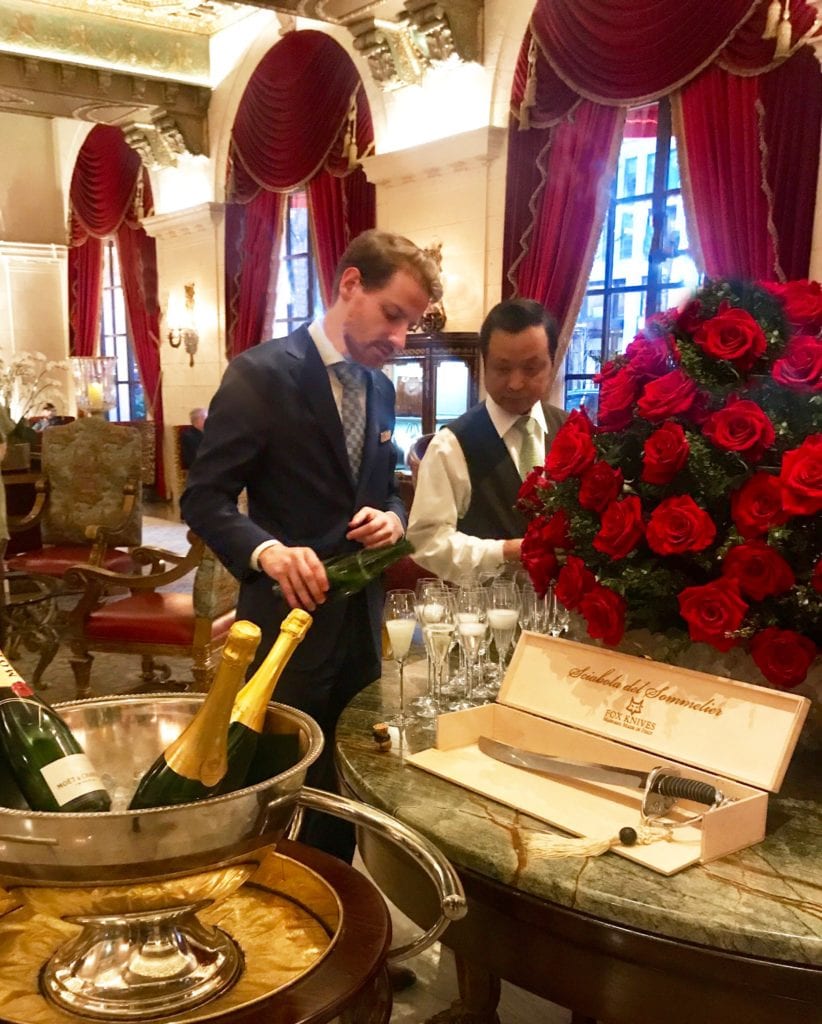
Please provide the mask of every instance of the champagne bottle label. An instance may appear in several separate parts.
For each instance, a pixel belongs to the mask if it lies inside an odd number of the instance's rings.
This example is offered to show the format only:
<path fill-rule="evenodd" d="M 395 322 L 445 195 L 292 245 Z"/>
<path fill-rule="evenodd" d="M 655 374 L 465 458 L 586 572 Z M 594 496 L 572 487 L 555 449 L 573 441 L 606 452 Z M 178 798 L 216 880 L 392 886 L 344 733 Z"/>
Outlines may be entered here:
<path fill-rule="evenodd" d="M 41 768 L 41 773 L 61 808 L 73 800 L 93 791 L 105 789 L 103 782 L 86 754 L 78 753 L 61 758 Z"/>

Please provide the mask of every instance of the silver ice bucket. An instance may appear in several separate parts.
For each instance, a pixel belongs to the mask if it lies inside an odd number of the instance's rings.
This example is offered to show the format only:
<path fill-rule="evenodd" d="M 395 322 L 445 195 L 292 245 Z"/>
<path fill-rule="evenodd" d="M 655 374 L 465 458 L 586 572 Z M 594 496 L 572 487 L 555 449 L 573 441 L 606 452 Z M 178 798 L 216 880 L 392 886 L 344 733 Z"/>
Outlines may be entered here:
<path fill-rule="evenodd" d="M 42 994 L 62 1009 L 90 1018 L 130 1021 L 166 1017 L 214 998 L 233 984 L 242 970 L 242 955 L 228 933 L 202 925 L 196 911 L 236 890 L 252 874 L 265 850 L 283 836 L 299 807 L 311 807 L 375 829 L 399 845 L 425 869 L 439 891 L 441 918 L 418 940 L 391 952 L 395 960 L 414 955 L 440 935 L 450 921 L 464 916 L 466 905 L 460 882 L 447 860 L 423 836 L 378 810 L 303 786 L 307 770 L 323 749 L 323 737 L 315 721 L 300 711 L 273 702 L 268 709 L 264 732 L 296 736 L 297 762 L 281 773 L 238 791 L 196 803 L 134 811 L 125 809 L 143 773 L 195 715 L 204 698 L 202 694 L 150 694 L 101 697 L 57 705 L 112 793 L 112 811 L 101 814 L 56 814 L 0 809 L 0 884 L 19 891 L 35 905 L 39 888 L 60 889 L 61 915 L 83 926 L 80 934 L 59 948 L 40 972 Z"/>

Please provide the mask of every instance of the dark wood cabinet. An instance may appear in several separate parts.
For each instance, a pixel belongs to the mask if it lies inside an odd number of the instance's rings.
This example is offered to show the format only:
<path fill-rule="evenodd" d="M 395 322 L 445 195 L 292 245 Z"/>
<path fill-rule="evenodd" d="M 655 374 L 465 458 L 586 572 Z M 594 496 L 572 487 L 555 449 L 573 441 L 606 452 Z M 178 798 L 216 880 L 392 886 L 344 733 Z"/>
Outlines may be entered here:
<path fill-rule="evenodd" d="M 434 334 L 408 334 L 405 351 L 385 365 L 384 371 L 395 385 L 397 421 L 394 438 L 398 449 L 398 470 L 408 471 L 408 453 L 415 440 L 423 434 L 430 434 L 443 425 L 455 419 L 478 399 L 480 378 L 480 357 L 478 336 L 471 332 L 442 332 Z"/>

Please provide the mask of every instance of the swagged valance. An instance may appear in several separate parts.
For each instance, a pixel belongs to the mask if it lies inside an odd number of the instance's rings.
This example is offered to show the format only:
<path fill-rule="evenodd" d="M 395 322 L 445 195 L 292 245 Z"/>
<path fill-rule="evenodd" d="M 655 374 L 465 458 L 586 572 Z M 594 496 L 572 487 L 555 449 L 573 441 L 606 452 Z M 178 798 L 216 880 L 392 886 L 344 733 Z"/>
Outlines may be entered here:
<path fill-rule="evenodd" d="M 373 150 L 373 128 L 369 106 L 360 77 L 349 55 L 329 35 L 314 31 L 291 32 L 266 53 L 248 82 L 232 128 L 228 168 L 226 239 L 226 285 L 228 316 L 228 348 L 230 356 L 261 341 L 272 265 L 279 249 L 284 195 L 305 187 L 324 302 L 329 303 L 335 267 L 349 240 L 375 223 L 375 194 L 358 162 Z"/>
<path fill-rule="evenodd" d="M 535 298 L 549 306 L 563 323 L 562 356 L 571 332 L 588 277 L 607 204 L 607 187 L 614 174 L 628 107 L 670 96 L 692 249 L 708 274 L 781 279 L 808 276 L 822 116 L 822 74 L 808 42 L 819 31 L 813 8 L 802 0 L 726 0 L 712 5 L 699 0 L 538 0 L 521 48 L 512 90 L 502 291 Z"/>

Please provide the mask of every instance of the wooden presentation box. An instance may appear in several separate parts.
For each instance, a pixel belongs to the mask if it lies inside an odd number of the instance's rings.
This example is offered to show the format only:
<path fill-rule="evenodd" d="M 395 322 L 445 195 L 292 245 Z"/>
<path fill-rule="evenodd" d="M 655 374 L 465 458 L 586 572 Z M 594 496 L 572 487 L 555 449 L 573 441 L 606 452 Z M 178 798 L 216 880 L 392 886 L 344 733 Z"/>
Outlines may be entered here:
<path fill-rule="evenodd" d="M 501 763 L 478 750 L 477 741 L 483 735 L 521 748 L 560 757 L 648 771 L 659 766 L 679 769 L 680 774 L 717 786 L 731 801 L 715 809 L 679 800 L 665 819 L 680 823 L 691 817 L 700 819 L 673 829 L 669 838 L 632 846 L 614 845 L 614 852 L 669 876 L 694 863 L 705 863 L 756 843 L 764 837 L 768 794 L 780 787 L 810 703 L 806 697 L 672 666 L 588 645 L 527 632 L 521 635 L 495 703 L 438 717 L 436 747 L 408 756 L 410 763 L 572 833 L 594 840 L 617 836 L 622 826 L 640 827 L 642 792 L 546 775 Z"/>

